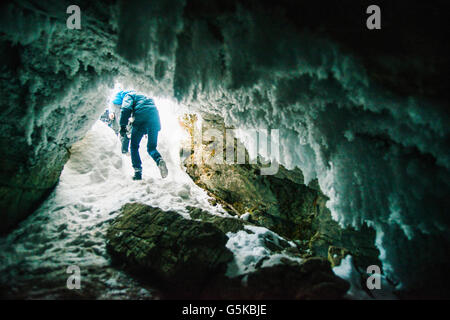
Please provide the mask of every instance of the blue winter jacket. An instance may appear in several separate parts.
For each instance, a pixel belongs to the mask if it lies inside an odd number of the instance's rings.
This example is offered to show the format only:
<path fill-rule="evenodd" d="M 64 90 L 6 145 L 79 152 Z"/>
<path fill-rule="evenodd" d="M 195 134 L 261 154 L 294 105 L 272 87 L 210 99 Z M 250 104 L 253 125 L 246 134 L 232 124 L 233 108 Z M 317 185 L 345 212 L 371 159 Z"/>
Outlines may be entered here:
<path fill-rule="evenodd" d="M 160 119 L 158 109 L 154 103 L 153 99 L 147 97 L 141 94 L 131 91 L 124 96 L 121 109 L 120 126 L 126 126 L 131 115 L 133 112 L 135 120 L 134 119 L 134 124 L 139 125 L 145 125 L 152 128 L 156 129 L 158 132 L 161 128 Z"/>

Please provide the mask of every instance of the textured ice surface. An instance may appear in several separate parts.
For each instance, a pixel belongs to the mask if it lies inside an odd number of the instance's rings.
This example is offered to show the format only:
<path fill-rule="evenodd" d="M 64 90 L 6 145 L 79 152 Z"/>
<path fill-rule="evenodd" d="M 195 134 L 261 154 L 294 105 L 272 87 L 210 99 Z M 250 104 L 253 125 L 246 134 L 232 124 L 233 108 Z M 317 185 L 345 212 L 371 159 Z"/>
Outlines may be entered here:
<path fill-rule="evenodd" d="M 366 289 L 371 295 L 366 292 L 362 286 L 361 281 L 361 274 L 356 270 L 352 261 L 352 256 L 348 255 L 340 262 L 342 263 L 338 266 L 333 268 L 333 272 L 338 276 L 346 280 L 350 283 L 350 287 L 346 294 L 345 298 L 352 299 L 361 300 L 378 299 L 382 300 L 384 299 L 388 300 L 397 299 L 395 295 L 392 292 L 394 287 L 386 279 L 384 275 L 380 275 L 380 289 L 376 289 L 370 290 Z"/>
<path fill-rule="evenodd" d="M 79 139 L 86 130 L 72 130 L 69 116 L 80 98 L 95 104 L 100 101 L 85 85 L 92 79 L 102 80 L 116 72 L 126 86 L 132 84 L 139 90 L 143 88 L 162 96 L 175 97 L 188 106 L 203 111 L 222 115 L 227 124 L 240 128 L 272 128 L 280 130 L 280 163 L 289 168 L 297 166 L 302 170 L 306 183 L 317 177 L 321 189 L 330 199 L 327 204 L 336 220 L 345 225 L 359 226 L 363 221 L 370 222 L 376 230 L 386 272 L 397 274 L 406 285 L 416 283 L 428 266 L 444 262 L 447 254 L 443 241 L 449 242 L 448 194 L 450 189 L 449 119 L 448 108 L 440 102 L 421 97 L 412 92 L 400 96 L 374 80 L 359 59 L 333 42 L 311 34 L 306 29 L 298 29 L 282 10 L 270 10 L 256 4 L 252 7 L 237 5 L 231 10 L 217 10 L 218 16 L 211 25 L 204 19 L 195 19 L 183 12 L 188 6 L 184 0 L 154 1 L 145 9 L 139 4 L 125 4 L 127 11 L 117 5 L 99 6 L 82 12 L 87 22 L 79 32 L 65 32 L 64 2 L 46 7 L 37 6 L 34 1 L 22 1 L 8 6 L 0 25 L 6 39 L 25 46 L 20 54 L 24 65 L 18 69 L 19 78 L 4 85 L 5 90 L 12 92 L 26 84 L 30 93 L 25 116 L 20 118 L 29 142 L 34 135 L 38 146 L 45 146 L 47 136 L 56 137 L 57 143 Z M 386 57 L 384 64 L 393 75 L 402 71 L 402 62 L 392 63 Z M 427 70 L 426 58 L 416 63 L 411 58 L 408 62 L 418 70 Z M 9 107 L 17 105 L 17 95 L 11 95 Z M 87 126 L 93 118 L 89 114 L 87 120 L 75 122 Z M 59 129 L 61 122 L 68 127 L 68 134 Z M 60 117 L 51 112 L 56 109 L 65 115 Z M 65 90 L 50 90 L 53 84 Z M 116 53 L 133 62 L 132 66 Z M 248 147 L 256 142 L 246 139 Z M 5 116 L 14 113 L 6 108 Z M 92 7 L 81 1 L 80 6 Z M 37 52 L 49 52 L 40 57 Z"/>

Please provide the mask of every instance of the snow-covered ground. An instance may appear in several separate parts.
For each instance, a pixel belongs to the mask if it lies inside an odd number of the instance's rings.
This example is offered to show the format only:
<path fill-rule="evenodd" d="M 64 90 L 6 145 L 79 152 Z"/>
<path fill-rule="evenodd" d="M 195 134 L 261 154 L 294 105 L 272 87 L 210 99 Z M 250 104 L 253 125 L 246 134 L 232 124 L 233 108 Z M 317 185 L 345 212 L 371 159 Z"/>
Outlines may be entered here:
<path fill-rule="evenodd" d="M 82 285 L 87 282 L 94 283 L 94 287 L 101 283 L 106 290 L 101 298 L 152 298 L 152 292 L 144 288 L 128 276 L 111 267 L 111 261 L 106 251 L 105 238 L 108 222 L 114 219 L 122 205 L 129 202 L 140 202 L 166 210 L 175 210 L 190 219 L 186 206 L 199 207 L 213 214 L 230 217 L 220 205 L 212 206 L 209 202 L 207 193 L 195 184 L 182 168 L 179 152 L 184 133 L 178 122 L 176 105 L 160 100 L 158 104 L 163 125 L 158 142 L 158 149 L 167 163 L 169 174 L 166 179 L 162 179 L 155 163 L 146 152 L 146 137 L 141 142 L 140 152 L 143 163 L 143 181 L 132 181 L 133 172 L 130 156 L 121 154 L 119 141 L 113 130 L 98 120 L 82 140 L 73 145 L 70 158 L 64 168 L 57 186 L 44 203 L 13 232 L 0 240 L 0 286 L 6 286 L 9 294 L 21 294 L 24 284 L 27 288 L 26 297 L 52 297 L 51 292 L 57 288 L 64 291 L 69 274 L 64 274 L 68 266 L 75 265 L 80 267 Z M 230 239 L 227 245 L 235 254 L 235 258 L 229 267 L 229 275 L 234 276 L 252 271 L 259 260 L 272 253 L 262 246 L 262 238 L 266 236 L 277 241 L 278 235 L 264 228 L 255 227 L 252 235 L 243 231 L 228 234 Z M 30 292 L 29 283 L 35 281 L 35 285 Z M 277 254 L 273 257 L 277 260 L 283 255 Z"/>
<path fill-rule="evenodd" d="M 298 257 L 294 257 L 283 253 L 272 252 L 265 244 L 266 240 L 272 242 L 276 247 L 280 247 L 280 241 L 285 241 L 277 234 L 263 227 L 246 225 L 244 229 L 251 231 L 251 233 L 241 230 L 235 233 L 230 232 L 226 233 L 229 239 L 226 245 L 234 254 L 234 260 L 228 266 L 226 275 L 231 278 L 240 275 L 244 275 L 252 272 L 256 270 L 259 264 L 263 267 L 268 267 L 274 265 L 279 264 L 281 258 L 292 260 L 300 263 L 302 259 Z M 290 246 L 295 246 L 294 242 L 289 242 Z"/>
<path fill-rule="evenodd" d="M 106 252 L 105 237 L 107 222 L 114 218 L 123 204 L 130 202 L 140 202 L 167 210 L 174 210 L 190 218 L 185 206 L 195 206 L 206 210 L 214 214 L 227 215 L 220 206 L 212 206 L 205 191 L 197 186 L 180 167 L 179 146 L 183 133 L 172 105 L 168 104 L 166 109 L 160 107 L 161 118 L 164 125 L 160 134 L 158 149 L 167 163 L 169 174 L 167 178 L 163 180 L 155 163 L 146 152 L 146 138 L 142 139 L 140 152 L 143 163 L 143 181 L 132 181 L 133 172 L 130 156 L 121 154 L 119 141 L 112 129 L 99 120 L 82 140 L 73 145 L 70 158 L 64 168 L 57 186 L 45 202 L 15 230 L 6 237 L 0 239 L 0 285 L 8 287 L 14 292 L 19 284 L 33 278 L 33 274 L 38 273 L 42 276 L 42 272 L 65 271 L 70 264 L 80 266 L 82 281 L 94 276 L 86 269 L 107 270 L 110 265 L 110 259 Z M 119 272 L 113 272 L 113 276 L 100 277 L 97 273 L 92 281 L 104 281 L 105 286 L 111 290 L 104 298 L 127 297 L 126 288 L 136 286 L 131 280 Z M 142 289 L 136 297 L 148 298 L 152 294 Z M 122 292 L 115 292 L 117 286 L 122 288 Z M 66 287 L 64 281 L 60 287 Z M 119 278 L 122 283 L 118 284 Z"/>

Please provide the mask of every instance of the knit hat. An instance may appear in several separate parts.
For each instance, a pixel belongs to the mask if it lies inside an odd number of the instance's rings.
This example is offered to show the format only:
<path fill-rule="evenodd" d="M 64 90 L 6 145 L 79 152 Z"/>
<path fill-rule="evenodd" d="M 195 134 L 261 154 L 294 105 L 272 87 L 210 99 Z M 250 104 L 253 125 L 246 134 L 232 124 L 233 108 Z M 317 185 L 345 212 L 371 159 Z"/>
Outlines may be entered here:
<path fill-rule="evenodd" d="M 113 99 L 112 103 L 117 105 L 121 105 L 124 98 L 127 93 L 131 92 L 130 90 L 126 91 L 122 90 L 115 95 L 114 101 Z"/>

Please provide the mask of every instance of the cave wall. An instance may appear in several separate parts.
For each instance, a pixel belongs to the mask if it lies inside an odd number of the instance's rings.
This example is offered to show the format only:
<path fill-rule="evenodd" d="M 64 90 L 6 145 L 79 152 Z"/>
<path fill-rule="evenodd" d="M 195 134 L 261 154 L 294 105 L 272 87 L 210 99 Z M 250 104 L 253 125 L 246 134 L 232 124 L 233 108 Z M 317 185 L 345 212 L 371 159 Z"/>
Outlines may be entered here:
<path fill-rule="evenodd" d="M 284 1 L 275 3 L 248 1 L 217 2 L 191 1 L 186 3 L 182 21 L 184 29 L 178 34 L 173 87 L 174 95 L 182 102 L 205 112 L 217 113 L 224 118 L 226 124 L 241 128 L 274 128 L 280 130 L 280 163 L 290 169 L 300 167 L 307 183 L 317 178 L 320 188 L 330 199 L 326 205 L 341 224 L 361 228 L 365 221 L 377 230 L 377 243 L 381 251 L 384 269 L 405 288 L 415 288 L 416 297 L 448 295 L 449 283 L 443 277 L 449 259 L 447 255 L 449 218 L 447 214 L 449 189 L 448 116 L 448 86 L 441 71 L 448 69 L 448 45 L 445 34 L 445 17 L 439 13 L 442 3 L 426 4 L 397 1 L 394 5 L 381 1 L 384 28 L 378 33 L 372 33 L 363 27 L 367 2 L 316 3 Z"/>
<path fill-rule="evenodd" d="M 87 24 L 83 30 L 68 30 L 65 25 L 65 4 L 61 2 L 45 5 L 34 2 L 4 2 L 1 7 L 0 40 L 0 55 L 2 59 L 0 84 L 1 104 L 0 121 L 2 130 L 0 132 L 0 216 L 0 233 L 6 232 L 35 209 L 56 184 L 65 163 L 69 157 L 71 144 L 81 139 L 107 105 L 108 87 L 112 86 L 114 77 L 129 71 L 127 65 L 122 63 L 115 51 L 115 44 L 111 41 L 114 34 L 110 25 Z M 103 14 L 99 5 L 96 14 Z M 105 8 L 108 12 L 114 8 Z"/>
<path fill-rule="evenodd" d="M 129 83 L 158 94 L 174 97 L 191 108 L 223 116 L 226 124 L 238 127 L 275 128 L 280 130 L 280 163 L 289 169 L 300 168 L 307 183 L 317 178 L 321 190 L 330 200 L 326 203 L 334 218 L 342 224 L 360 227 L 367 222 L 376 229 L 384 269 L 396 275 L 405 287 L 417 287 L 419 292 L 442 295 L 450 285 L 440 280 L 448 261 L 449 227 L 449 138 L 448 87 L 443 70 L 449 70 L 449 49 L 444 2 L 378 1 L 382 11 L 382 30 L 370 31 L 365 28 L 367 1 L 276 1 L 216 1 L 196 0 L 79 2 L 83 17 L 81 30 L 67 30 L 65 26 L 67 1 L 24 1 L 2 4 L 0 24 L 1 55 L 6 63 L 2 66 L 1 91 L 2 155 L 1 188 L 2 227 L 11 225 L 24 215 L 55 182 L 67 156 L 67 148 L 84 134 L 103 106 L 97 87 L 108 83 L 115 76 L 127 76 Z M 23 182 L 31 184 L 32 191 L 22 189 Z M 433 277 L 425 270 L 436 265 Z"/>
<path fill-rule="evenodd" d="M 354 265 L 365 281 L 367 277 L 365 270 L 370 265 L 380 265 L 379 256 L 380 252 L 375 246 L 375 230 L 365 224 L 359 230 L 349 227 L 342 227 L 332 219 L 330 210 L 326 207 L 327 197 L 323 195 L 315 179 L 308 186 L 304 184 L 304 178 L 300 169 L 288 170 L 281 164 L 274 175 L 261 175 L 261 169 L 269 164 L 262 164 L 260 157 L 253 163 L 249 163 L 249 154 L 239 139 L 234 138 L 234 157 L 237 158 L 237 149 L 244 150 L 246 164 L 226 164 L 226 143 L 227 130 L 234 129 L 226 126 L 220 117 L 208 114 L 184 116 L 183 125 L 188 134 L 183 144 L 184 154 L 188 155 L 183 162 L 187 173 L 195 183 L 207 191 L 213 205 L 220 204 L 230 215 L 237 215 L 248 222 L 268 228 L 286 239 L 294 240 L 304 259 L 312 256 L 326 258 L 334 265 L 339 265 L 343 257 L 348 254 L 352 255 Z M 217 132 L 221 135 L 210 137 L 204 132 Z M 216 149 L 223 145 L 223 153 Z M 220 141 L 221 137 L 226 141 Z"/>

